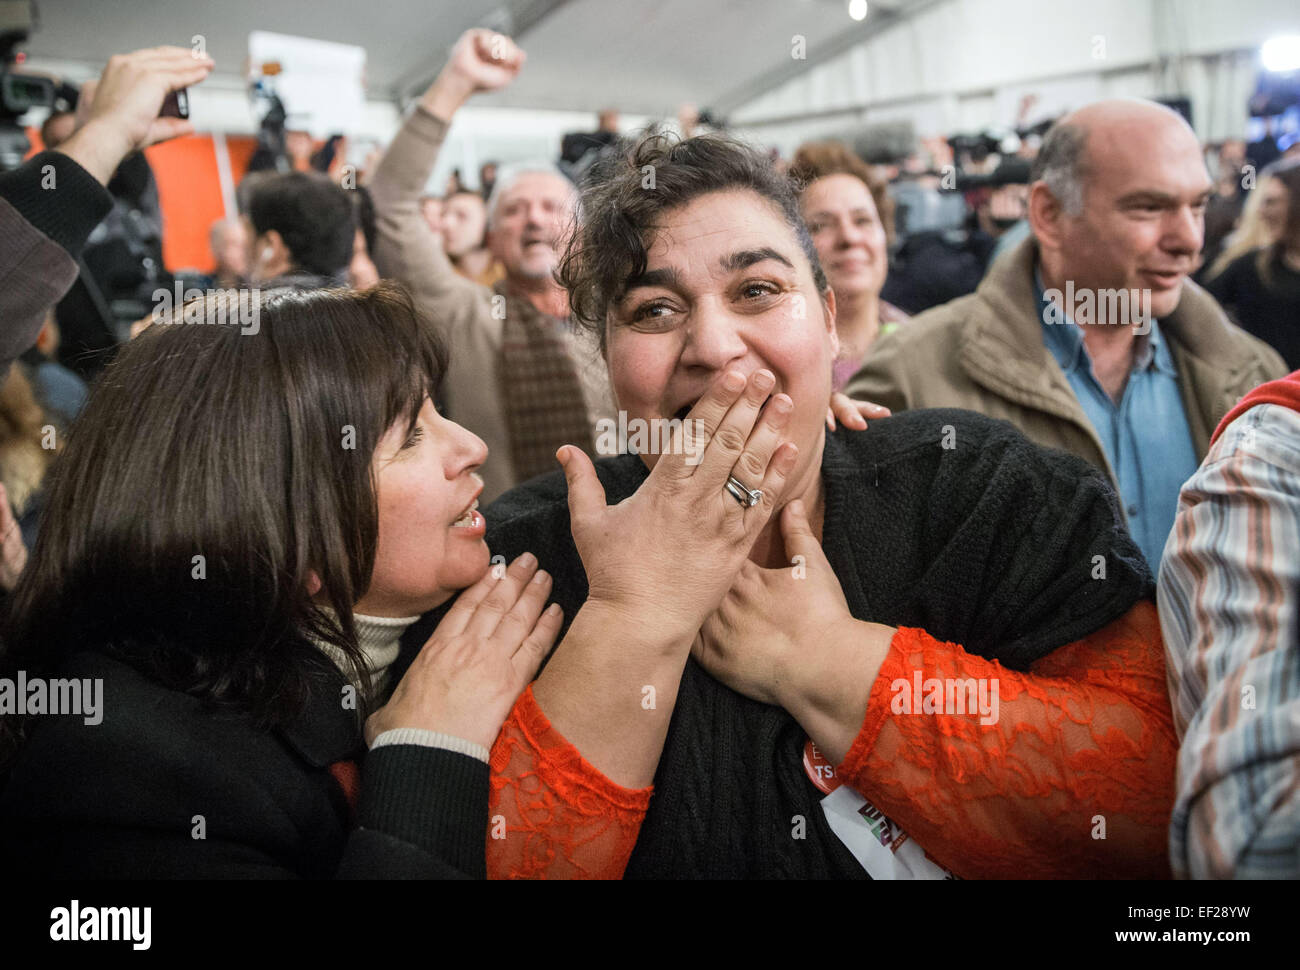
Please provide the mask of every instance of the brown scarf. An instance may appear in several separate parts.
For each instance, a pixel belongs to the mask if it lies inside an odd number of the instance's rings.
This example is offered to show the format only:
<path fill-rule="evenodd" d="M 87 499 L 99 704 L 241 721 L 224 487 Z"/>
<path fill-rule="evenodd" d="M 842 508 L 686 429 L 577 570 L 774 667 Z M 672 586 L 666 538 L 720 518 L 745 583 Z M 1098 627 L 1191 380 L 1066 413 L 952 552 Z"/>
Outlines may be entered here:
<path fill-rule="evenodd" d="M 506 313 L 503 326 L 500 377 L 517 483 L 556 469 L 555 451 L 563 444 L 573 444 L 594 456 L 594 438 L 577 366 L 559 329 L 570 322 L 541 313 L 527 301 L 507 293 L 502 282 L 494 288 L 497 294 L 506 296 Z"/>

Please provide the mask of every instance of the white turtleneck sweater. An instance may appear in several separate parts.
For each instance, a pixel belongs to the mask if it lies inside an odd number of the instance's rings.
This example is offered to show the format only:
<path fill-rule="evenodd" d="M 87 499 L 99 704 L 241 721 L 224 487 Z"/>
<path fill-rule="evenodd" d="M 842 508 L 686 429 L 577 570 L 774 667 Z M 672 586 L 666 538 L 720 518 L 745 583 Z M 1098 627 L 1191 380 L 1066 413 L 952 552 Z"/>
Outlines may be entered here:
<path fill-rule="evenodd" d="M 368 667 L 376 695 L 382 695 L 387 684 L 388 669 L 400 654 L 400 639 L 405 632 L 419 617 L 386 618 L 354 614 L 359 645 Z M 381 732 L 370 745 L 371 749 L 385 745 L 411 744 L 440 748 L 468 755 L 486 763 L 489 759 L 488 749 L 481 745 L 452 735 L 416 728 L 400 728 Z M 334 646 L 313 638 L 313 642 L 349 677 L 350 669 L 344 655 Z"/>

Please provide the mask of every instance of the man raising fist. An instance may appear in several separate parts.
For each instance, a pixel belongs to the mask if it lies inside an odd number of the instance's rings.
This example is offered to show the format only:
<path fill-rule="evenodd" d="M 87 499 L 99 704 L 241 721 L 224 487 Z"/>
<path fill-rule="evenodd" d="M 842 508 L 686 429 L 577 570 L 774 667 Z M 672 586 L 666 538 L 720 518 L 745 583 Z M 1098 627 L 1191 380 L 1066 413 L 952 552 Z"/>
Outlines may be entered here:
<path fill-rule="evenodd" d="M 371 184 L 378 224 L 375 260 L 383 276 L 404 281 L 450 345 L 452 365 L 443 386 L 449 415 L 488 443 L 490 457 L 483 470 L 485 504 L 519 482 L 554 468 L 554 453 L 562 444 L 576 444 L 593 454 L 596 421 L 615 414 L 604 369 L 585 340 L 570 323 L 567 295 L 553 277 L 568 240 L 576 209 L 576 193 L 571 183 L 550 162 L 508 167 L 500 172 L 487 205 L 487 248 L 503 267 L 506 276 L 489 289 L 459 275 L 420 214 L 420 200 L 455 112 L 476 93 L 501 90 L 511 84 L 525 63 L 525 54 L 508 37 L 476 28 L 465 33 L 453 48 L 448 61 L 391 144 Z"/>

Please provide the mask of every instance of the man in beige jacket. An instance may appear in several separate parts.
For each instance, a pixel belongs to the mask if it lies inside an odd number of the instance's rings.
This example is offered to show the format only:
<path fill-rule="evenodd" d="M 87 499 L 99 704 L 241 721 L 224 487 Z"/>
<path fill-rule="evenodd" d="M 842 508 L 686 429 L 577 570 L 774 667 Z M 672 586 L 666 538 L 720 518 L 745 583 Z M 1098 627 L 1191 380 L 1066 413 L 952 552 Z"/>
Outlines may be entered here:
<path fill-rule="evenodd" d="M 910 325 L 881 338 L 845 392 L 892 408 L 963 407 L 1009 421 L 1034 441 L 1081 455 L 1107 472 L 1120 495 L 1131 530 L 1154 571 L 1173 520 L 1179 487 L 1204 456 L 1216 424 L 1241 396 L 1259 383 L 1285 375 L 1286 367 L 1274 350 L 1232 325 L 1213 299 L 1186 277 L 1202 245 L 1204 205 L 1211 189 L 1195 134 L 1177 114 L 1149 101 L 1101 101 L 1062 118 L 1049 134 L 1036 162 L 1028 215 L 1034 235 L 996 262 L 976 292 L 915 317 Z"/>
<path fill-rule="evenodd" d="M 615 416 L 604 365 L 593 342 L 570 325 L 567 295 L 552 275 L 568 241 L 576 209 L 576 190 L 558 170 L 538 165 L 500 174 L 489 202 L 488 245 L 507 276 L 490 289 L 459 275 L 421 214 L 420 201 L 454 114 L 474 93 L 502 89 L 516 77 L 525 55 L 508 39 L 484 30 L 470 30 L 459 40 L 448 62 L 396 135 L 369 186 L 375 205 L 378 231 L 374 257 L 382 276 L 405 283 L 449 345 L 450 367 L 442 388 L 448 416 L 481 437 L 489 447 L 489 459 L 482 469 L 484 505 L 525 478 L 559 467 L 552 456 L 560 444 L 571 443 L 593 452 L 597 421 Z"/>

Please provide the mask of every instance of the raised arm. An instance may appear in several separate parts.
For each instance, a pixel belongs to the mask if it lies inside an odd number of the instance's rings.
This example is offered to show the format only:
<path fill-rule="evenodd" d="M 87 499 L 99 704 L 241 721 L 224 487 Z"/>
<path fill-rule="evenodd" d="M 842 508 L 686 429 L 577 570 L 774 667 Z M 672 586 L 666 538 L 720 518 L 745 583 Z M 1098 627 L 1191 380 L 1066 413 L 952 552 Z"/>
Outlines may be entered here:
<path fill-rule="evenodd" d="M 459 39 L 448 62 L 410 114 L 388 148 L 369 186 L 376 209 L 377 240 L 374 260 L 382 276 L 398 280 L 413 290 L 418 302 L 448 331 L 475 314 L 490 295 L 487 289 L 457 274 L 421 213 L 419 199 L 431 175 L 454 114 L 475 92 L 503 88 L 518 72 L 525 55 L 506 38 L 484 30 L 470 30 Z"/>
<path fill-rule="evenodd" d="M 58 149 L 40 153 L 13 170 L 0 175 L 0 379 L 11 362 L 35 343 L 47 311 L 64 295 L 78 275 L 77 258 L 94 227 L 107 215 L 113 201 L 104 187 L 126 155 L 152 144 L 194 131 L 191 122 L 157 116 L 167 93 L 202 81 L 212 69 L 213 61 L 186 48 L 158 47 L 112 57 L 98 83 L 87 82 L 82 91 L 82 112 L 87 119 Z"/>

